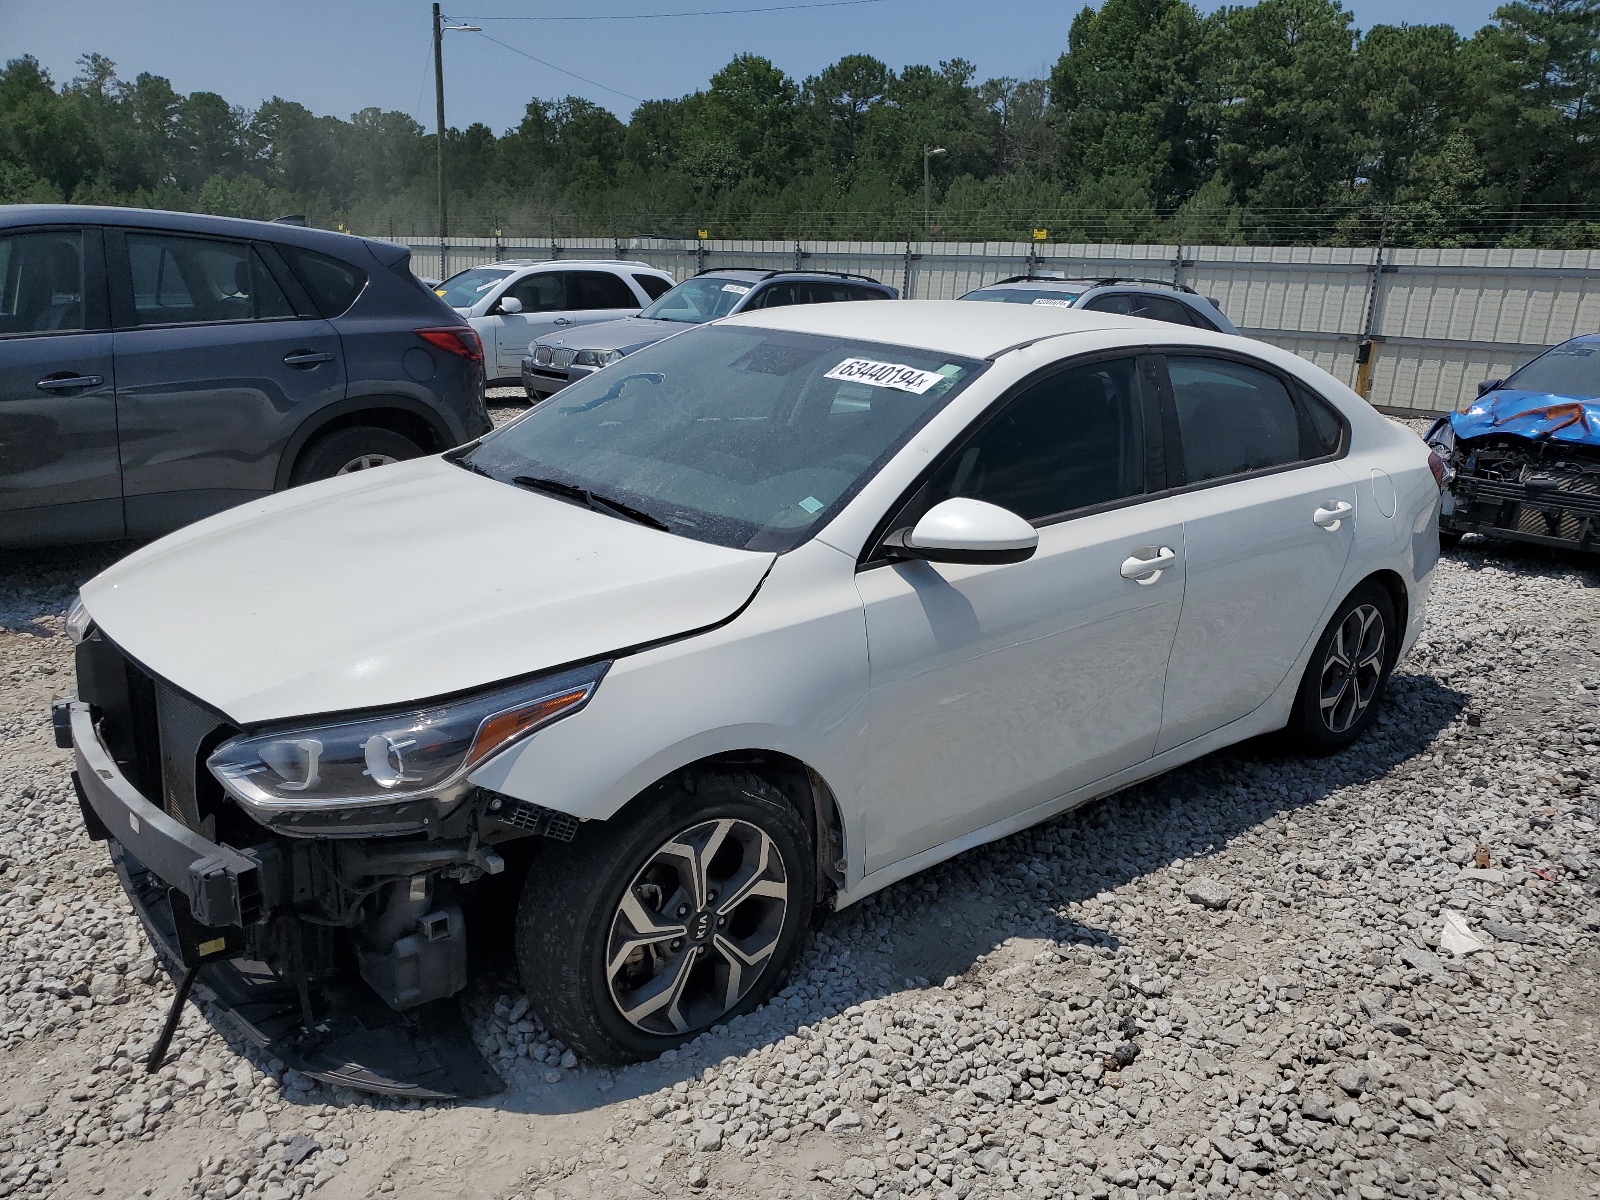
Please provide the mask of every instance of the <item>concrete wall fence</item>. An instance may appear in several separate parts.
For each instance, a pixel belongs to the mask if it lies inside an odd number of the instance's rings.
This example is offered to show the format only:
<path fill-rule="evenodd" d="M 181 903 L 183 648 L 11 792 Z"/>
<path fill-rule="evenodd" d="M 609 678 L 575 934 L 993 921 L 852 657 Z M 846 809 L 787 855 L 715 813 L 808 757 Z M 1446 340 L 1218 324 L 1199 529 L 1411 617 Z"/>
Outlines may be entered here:
<path fill-rule="evenodd" d="M 1450 411 L 1473 397 L 1478 380 L 1505 375 L 1541 350 L 1580 333 L 1600 331 L 1600 251 L 1561 250 L 1242 247 L 974 242 L 882 242 L 745 240 L 448 238 L 408 240 L 417 274 L 437 277 L 500 259 L 628 258 L 665 269 L 680 280 L 706 268 L 814 269 L 862 273 L 899 287 L 906 298 L 947 298 L 1032 268 L 1095 278 L 1121 276 L 1180 282 L 1215 300 L 1244 333 L 1300 354 L 1358 389 L 1380 408 L 1417 414 Z"/>

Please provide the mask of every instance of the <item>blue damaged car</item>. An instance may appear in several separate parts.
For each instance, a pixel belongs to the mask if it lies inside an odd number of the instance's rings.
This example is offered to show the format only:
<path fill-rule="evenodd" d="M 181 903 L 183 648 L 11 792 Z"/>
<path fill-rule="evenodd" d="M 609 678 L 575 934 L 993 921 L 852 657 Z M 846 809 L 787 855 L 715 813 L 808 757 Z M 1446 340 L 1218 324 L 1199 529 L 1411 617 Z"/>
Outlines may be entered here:
<path fill-rule="evenodd" d="M 1449 543 L 1468 531 L 1560 548 L 1600 551 L 1600 335 L 1583 335 L 1547 350 L 1507 378 L 1484 380 L 1472 405 L 1438 420 L 1424 438 L 1445 464 L 1445 487 L 1440 525 L 1442 539 Z"/>

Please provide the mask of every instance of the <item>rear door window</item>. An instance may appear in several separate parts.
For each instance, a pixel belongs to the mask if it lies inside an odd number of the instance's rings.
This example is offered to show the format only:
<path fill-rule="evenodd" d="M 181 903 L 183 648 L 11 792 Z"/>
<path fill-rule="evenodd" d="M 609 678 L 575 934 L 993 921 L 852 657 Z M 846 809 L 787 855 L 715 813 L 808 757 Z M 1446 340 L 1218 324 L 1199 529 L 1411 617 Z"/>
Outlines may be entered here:
<path fill-rule="evenodd" d="M 83 235 L 78 229 L 56 230 L 0 235 L 0 336 L 41 334 L 78 331 L 87 328 L 84 299 L 85 277 Z"/>
<path fill-rule="evenodd" d="M 569 308 L 574 310 L 631 309 L 640 307 L 636 298 L 623 280 L 611 273 L 600 271 L 574 271 L 566 273 Z"/>
<path fill-rule="evenodd" d="M 141 325 L 212 323 L 294 317 L 294 310 L 255 250 L 247 243 L 129 231 L 125 237 L 135 319 Z"/>
<path fill-rule="evenodd" d="M 1231 360 L 1175 355 L 1166 359 L 1182 446 L 1182 458 L 1186 482 L 1192 484 L 1291 465 L 1310 455 L 1302 454 L 1300 415 L 1285 383 L 1273 373 Z"/>

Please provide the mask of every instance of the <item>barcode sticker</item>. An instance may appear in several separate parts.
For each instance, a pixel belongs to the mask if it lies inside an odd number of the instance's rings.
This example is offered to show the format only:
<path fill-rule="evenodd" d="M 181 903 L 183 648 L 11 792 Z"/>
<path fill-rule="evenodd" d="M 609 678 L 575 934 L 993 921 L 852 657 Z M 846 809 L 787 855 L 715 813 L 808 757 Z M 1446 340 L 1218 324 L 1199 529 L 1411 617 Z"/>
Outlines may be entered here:
<path fill-rule="evenodd" d="M 750 287 L 731 283 L 722 285 L 720 291 L 740 295 L 746 294 L 751 290 Z"/>
<path fill-rule="evenodd" d="M 1070 308 L 1073 306 L 1073 301 L 1064 299 L 1044 298 L 1036 298 L 1031 302 L 1033 306 L 1040 306 Z"/>
<path fill-rule="evenodd" d="M 937 372 L 921 370 L 904 364 L 890 363 L 850 357 L 825 373 L 825 378 L 857 382 L 872 386 L 897 389 L 920 395 L 936 384 L 945 380 L 947 376 Z"/>

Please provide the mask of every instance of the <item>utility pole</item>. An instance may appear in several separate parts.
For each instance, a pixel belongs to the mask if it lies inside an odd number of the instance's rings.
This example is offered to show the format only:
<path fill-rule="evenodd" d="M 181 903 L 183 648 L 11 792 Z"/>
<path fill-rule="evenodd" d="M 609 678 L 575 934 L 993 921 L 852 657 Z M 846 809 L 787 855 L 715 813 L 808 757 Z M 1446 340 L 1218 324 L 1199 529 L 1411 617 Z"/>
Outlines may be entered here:
<path fill-rule="evenodd" d="M 923 153 L 924 167 L 924 196 L 925 238 L 931 238 L 931 185 L 930 158 L 948 152 L 943 148 L 936 148 L 925 144 Z"/>
<path fill-rule="evenodd" d="M 439 243 L 439 275 L 442 280 L 446 275 L 446 241 L 448 225 L 447 209 L 446 154 L 446 136 L 443 75 L 442 70 L 442 33 L 440 5 L 434 2 L 432 9 L 433 46 L 436 83 L 437 176 Z"/>

